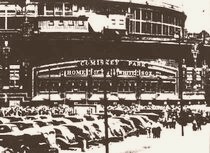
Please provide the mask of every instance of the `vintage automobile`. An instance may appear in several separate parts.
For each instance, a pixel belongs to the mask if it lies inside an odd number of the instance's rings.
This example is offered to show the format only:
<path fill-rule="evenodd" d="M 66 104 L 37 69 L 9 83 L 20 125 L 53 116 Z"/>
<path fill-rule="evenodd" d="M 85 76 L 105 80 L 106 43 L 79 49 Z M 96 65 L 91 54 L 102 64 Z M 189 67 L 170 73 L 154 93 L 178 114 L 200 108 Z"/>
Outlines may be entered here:
<path fill-rule="evenodd" d="M 71 125 L 73 122 L 67 119 L 62 117 L 57 117 L 59 118 L 52 118 L 52 122 L 50 122 L 54 125 L 61 125 L 66 124 Z"/>
<path fill-rule="evenodd" d="M 84 118 L 77 116 L 65 116 L 65 118 L 75 123 L 76 122 L 80 122 L 84 121 Z"/>
<path fill-rule="evenodd" d="M 31 121 L 20 121 L 18 122 L 12 122 L 9 124 L 13 124 L 17 126 L 20 131 L 22 131 L 29 128 L 37 128 L 40 126 L 36 125 L 37 124 Z"/>
<path fill-rule="evenodd" d="M 9 123 L 10 121 L 10 120 L 4 117 L 0 117 L 0 124 Z"/>
<path fill-rule="evenodd" d="M 125 135 L 125 137 L 135 135 L 137 130 L 137 129 L 134 124 L 132 120 L 128 117 L 122 116 L 124 117 L 118 117 L 120 116 L 116 117 L 113 117 L 114 119 L 119 121 L 120 122 L 120 126 L 124 129 L 125 133 L 124 137 Z"/>
<path fill-rule="evenodd" d="M 83 126 L 79 124 L 75 125 L 71 124 L 73 125 L 64 124 L 63 126 L 67 127 L 70 131 L 71 132 L 75 135 L 75 139 L 78 143 L 78 144 L 82 151 L 83 151 L 87 148 L 89 148 L 89 142 L 92 141 L 91 135 L 90 135 L 89 131 L 86 130 Z"/>
<path fill-rule="evenodd" d="M 36 133 L 38 134 L 33 134 L 31 135 L 27 134 L 23 135 L 23 142 L 21 146 L 20 147 L 19 152 L 22 153 L 39 153 L 37 152 L 44 153 L 58 153 L 58 148 L 55 147 L 50 144 L 50 143 L 42 133 Z"/>
<path fill-rule="evenodd" d="M 66 127 L 62 125 L 58 125 L 60 126 L 55 126 L 53 127 L 56 133 L 56 142 L 59 148 L 61 148 L 63 150 L 69 149 L 71 147 L 78 147 L 78 142 L 76 141 L 74 133 L 73 133 Z"/>
<path fill-rule="evenodd" d="M 17 126 L 12 124 L 1 124 L 0 127 L 0 146 L 1 146 L 5 148 L 10 148 L 8 149 L 15 151 L 16 153 L 19 149 L 23 141 L 23 133 L 19 130 Z"/>
<path fill-rule="evenodd" d="M 10 122 L 14 122 L 21 121 L 25 120 L 21 117 L 13 116 L 7 116 L 3 118 L 9 119 Z"/>
<path fill-rule="evenodd" d="M 39 152 L 46 153 L 58 153 L 58 149 L 56 147 L 51 141 L 53 140 L 52 137 L 49 137 L 49 134 L 51 130 L 47 129 L 48 130 L 42 129 L 42 132 L 39 132 L 35 130 L 20 131 L 17 125 L 13 124 L 9 123 L 11 124 L 1 124 L 0 127 L 0 146 L 1 146 L 6 149 L 7 152 L 13 152 L 18 153 L 16 152 L 23 153 L 35 153 Z M 49 131 L 47 134 L 43 132 L 45 131 Z"/>

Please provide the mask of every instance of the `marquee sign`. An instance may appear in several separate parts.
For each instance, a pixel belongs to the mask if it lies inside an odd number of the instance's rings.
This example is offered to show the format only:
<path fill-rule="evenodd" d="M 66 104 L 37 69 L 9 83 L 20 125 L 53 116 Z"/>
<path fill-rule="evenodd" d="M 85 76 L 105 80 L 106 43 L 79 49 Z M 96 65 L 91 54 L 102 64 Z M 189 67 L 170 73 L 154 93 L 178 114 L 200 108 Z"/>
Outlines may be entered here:
<path fill-rule="evenodd" d="M 142 76 L 156 76 L 161 75 L 161 72 L 154 71 L 148 70 L 123 70 L 117 69 L 116 75 L 119 77 L 122 76 L 122 77 L 125 76 L 130 77 L 139 76 L 137 75 Z M 94 77 L 95 75 L 95 77 L 99 76 L 97 77 L 103 76 L 103 69 L 98 69 L 93 70 L 93 69 L 88 72 L 88 69 L 85 69 L 81 70 L 68 70 L 64 71 L 64 76 L 69 77 L 84 76 L 84 77 L 90 75 Z M 110 76 L 112 76 L 112 71 L 108 71 L 107 74 L 108 78 Z"/>
<path fill-rule="evenodd" d="M 104 59 L 106 60 L 100 59 L 91 59 L 89 60 L 85 60 L 78 62 L 78 65 L 83 67 L 84 66 L 105 66 L 103 65 L 112 66 L 121 66 L 119 65 L 123 62 L 124 64 L 128 64 L 123 66 L 139 67 L 146 67 L 147 65 L 147 63 L 137 60 L 127 60 L 111 59 Z"/>

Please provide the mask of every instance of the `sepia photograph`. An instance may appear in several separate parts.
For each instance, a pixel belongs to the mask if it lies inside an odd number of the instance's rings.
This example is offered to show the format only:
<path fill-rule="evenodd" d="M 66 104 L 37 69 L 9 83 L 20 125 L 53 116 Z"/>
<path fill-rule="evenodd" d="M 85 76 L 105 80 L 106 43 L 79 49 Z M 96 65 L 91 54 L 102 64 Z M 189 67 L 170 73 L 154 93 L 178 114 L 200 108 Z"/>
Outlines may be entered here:
<path fill-rule="evenodd" d="M 197 153 L 210 153 L 210 0 L 76 0 L 0 0 L 0 153 L 180 153 L 184 152 Z"/>

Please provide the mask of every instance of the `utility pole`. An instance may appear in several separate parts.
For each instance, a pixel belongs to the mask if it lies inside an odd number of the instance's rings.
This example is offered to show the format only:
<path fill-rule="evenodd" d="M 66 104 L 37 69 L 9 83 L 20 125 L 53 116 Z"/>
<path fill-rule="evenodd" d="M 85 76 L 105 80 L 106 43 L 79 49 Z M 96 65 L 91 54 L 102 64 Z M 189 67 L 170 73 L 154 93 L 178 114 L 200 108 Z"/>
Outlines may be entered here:
<path fill-rule="evenodd" d="M 178 63 L 179 61 L 178 65 L 179 73 L 179 96 L 181 109 L 180 114 L 183 114 L 183 74 L 182 63 L 182 59 L 180 56 Z M 181 51 L 181 34 L 180 32 L 182 31 L 177 31 L 178 33 L 178 37 L 179 35 L 178 39 L 179 47 L 178 47 Z M 182 123 L 181 128 L 181 135 L 184 136 L 184 126 Z"/>
<path fill-rule="evenodd" d="M 106 59 L 104 59 L 103 71 L 104 79 L 104 84 L 103 82 L 104 86 L 103 84 L 104 88 L 104 99 L 103 103 L 104 107 L 104 121 L 105 123 L 104 122 L 105 126 L 105 145 L 106 153 L 109 153 L 109 147 L 108 132 L 108 116 L 107 101 L 107 80 L 106 82 L 107 78 L 107 70 Z"/>

